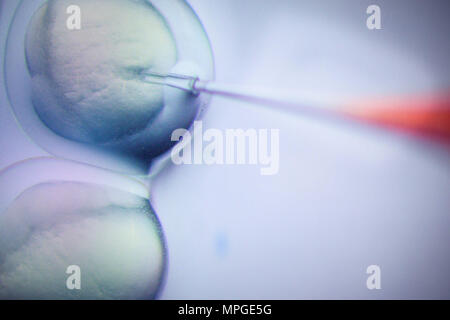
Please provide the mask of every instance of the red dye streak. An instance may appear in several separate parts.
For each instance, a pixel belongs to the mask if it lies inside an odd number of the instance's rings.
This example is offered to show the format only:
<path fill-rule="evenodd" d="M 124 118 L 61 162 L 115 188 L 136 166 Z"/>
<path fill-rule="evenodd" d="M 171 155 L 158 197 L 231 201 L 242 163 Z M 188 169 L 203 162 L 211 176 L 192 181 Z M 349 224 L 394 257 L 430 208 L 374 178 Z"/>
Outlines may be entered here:
<path fill-rule="evenodd" d="M 374 99 L 370 101 L 359 101 L 351 104 L 344 110 L 344 114 L 353 118 L 380 126 L 401 130 L 411 133 L 434 139 L 450 145 L 450 89 L 447 92 L 438 94 L 417 96 L 399 97 L 379 99 Z"/>

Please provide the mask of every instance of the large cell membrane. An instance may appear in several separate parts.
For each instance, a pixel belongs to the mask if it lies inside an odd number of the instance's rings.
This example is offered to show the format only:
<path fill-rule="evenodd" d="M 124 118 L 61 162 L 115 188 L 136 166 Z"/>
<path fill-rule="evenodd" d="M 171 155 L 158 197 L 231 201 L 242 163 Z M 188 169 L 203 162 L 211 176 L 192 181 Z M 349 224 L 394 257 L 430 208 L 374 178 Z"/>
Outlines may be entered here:
<path fill-rule="evenodd" d="M 163 87 L 140 81 L 140 72 L 148 69 L 167 74 L 176 62 L 176 44 L 162 17 L 149 5 L 143 1 L 115 0 L 99 0 L 57 1 L 49 0 L 36 12 L 28 27 L 26 47 L 26 55 L 32 80 L 33 105 L 41 120 L 50 128 L 58 134 L 72 140 L 94 144 L 115 145 L 138 138 L 147 125 L 163 108 Z M 72 5 L 77 5 L 80 9 L 81 30 L 74 30 L 66 27 L 67 14 L 65 10 Z"/>
<path fill-rule="evenodd" d="M 208 103 L 208 97 L 144 81 L 142 74 L 148 72 L 167 74 L 174 71 L 208 80 L 214 77 L 213 58 L 208 38 L 198 18 L 184 0 L 47 0 L 35 1 L 22 1 L 17 8 L 9 33 L 5 58 L 5 80 L 9 99 L 17 119 L 30 138 L 45 150 L 54 155 L 129 174 L 147 174 L 150 165 L 156 159 L 167 158 L 167 151 L 175 144 L 171 140 L 172 131 L 179 128 L 189 129 L 194 120 L 201 116 Z M 79 7 L 80 29 L 70 28 L 71 12 L 68 8 Z"/>
<path fill-rule="evenodd" d="M 160 290 L 165 272 L 166 256 L 162 229 L 149 201 L 145 186 L 139 182 L 104 170 L 62 160 L 42 158 L 22 162 L 3 171 L 0 176 L 0 190 L 5 190 L 0 199 L 0 299 L 154 299 Z M 79 267 L 79 289 L 68 286 L 72 266 Z"/>

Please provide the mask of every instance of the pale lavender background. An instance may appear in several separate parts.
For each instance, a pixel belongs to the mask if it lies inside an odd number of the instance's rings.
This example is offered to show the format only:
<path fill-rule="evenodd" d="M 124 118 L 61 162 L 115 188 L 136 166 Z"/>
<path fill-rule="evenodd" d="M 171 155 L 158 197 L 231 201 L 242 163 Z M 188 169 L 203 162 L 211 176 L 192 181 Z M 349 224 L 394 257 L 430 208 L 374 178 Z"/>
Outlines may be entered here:
<path fill-rule="evenodd" d="M 189 166 L 170 168 L 162 173 L 152 185 L 152 200 L 165 231 L 169 250 L 169 267 L 166 285 L 161 297 L 165 299 L 192 298 L 374 298 L 450 298 L 450 153 L 437 145 L 429 145 L 404 136 L 361 127 L 318 122 L 307 118 L 295 117 L 215 97 L 204 120 L 207 128 L 279 128 L 281 136 L 280 173 L 267 178 L 259 175 L 259 168 L 251 166 Z M 450 87 L 450 55 L 448 11 L 448 1 L 359 1 L 191 0 L 191 4 L 203 22 L 213 45 L 218 80 L 233 83 L 289 87 L 333 98 L 395 93 L 423 92 Z M 44 154 L 25 137 L 15 122 L 7 105 L 2 78 L 0 90 L 0 168 L 25 158 Z M 382 31 L 368 31 L 365 25 L 365 10 L 369 4 L 379 4 L 382 10 Z M 0 36 L 2 53 L 11 12 L 17 1 L 5 0 L 0 2 Z M 380 265 L 382 271 L 381 290 L 367 291 L 365 269 L 372 264 Z"/>

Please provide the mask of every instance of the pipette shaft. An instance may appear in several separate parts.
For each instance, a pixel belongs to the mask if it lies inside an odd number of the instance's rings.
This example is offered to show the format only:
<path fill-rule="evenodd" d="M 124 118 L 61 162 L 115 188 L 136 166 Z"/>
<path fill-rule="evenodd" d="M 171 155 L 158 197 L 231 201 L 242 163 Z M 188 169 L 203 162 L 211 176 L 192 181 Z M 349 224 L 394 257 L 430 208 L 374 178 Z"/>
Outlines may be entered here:
<path fill-rule="evenodd" d="M 271 88 L 247 88 L 240 86 L 224 84 L 212 81 L 204 81 L 196 77 L 176 74 L 160 74 L 152 72 L 146 72 L 143 79 L 149 83 L 165 85 L 189 92 L 196 95 L 203 93 L 216 95 L 269 107 L 281 111 L 287 111 L 326 118 L 346 118 L 391 129 L 398 129 L 419 135 L 433 138 L 450 145 L 450 89 L 436 94 L 426 94 L 400 97 L 364 100 L 366 101 L 347 102 L 339 106 L 333 105 L 324 100 L 313 99 L 305 99 L 301 101 L 297 99 L 284 99 L 282 95 L 275 93 Z"/>

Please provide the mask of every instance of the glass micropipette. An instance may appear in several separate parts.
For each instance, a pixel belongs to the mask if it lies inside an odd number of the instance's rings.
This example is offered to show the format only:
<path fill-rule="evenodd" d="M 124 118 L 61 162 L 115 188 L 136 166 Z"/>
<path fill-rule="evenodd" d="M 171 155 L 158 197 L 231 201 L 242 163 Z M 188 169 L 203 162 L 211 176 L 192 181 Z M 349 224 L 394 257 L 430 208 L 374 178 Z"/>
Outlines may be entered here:
<path fill-rule="evenodd" d="M 203 93 L 225 97 L 249 102 L 283 111 L 298 113 L 305 115 L 318 116 L 322 118 L 349 119 L 364 123 L 368 123 L 390 129 L 398 129 L 437 140 L 446 144 L 450 144 L 450 90 L 432 94 L 378 99 L 363 100 L 342 103 L 338 105 L 322 99 L 287 99 L 273 89 L 263 88 L 254 88 L 225 84 L 213 81 L 205 81 L 193 76 L 170 73 L 164 74 L 151 71 L 142 72 L 143 80 L 149 83 L 165 85 L 189 92 L 195 95 Z"/>

